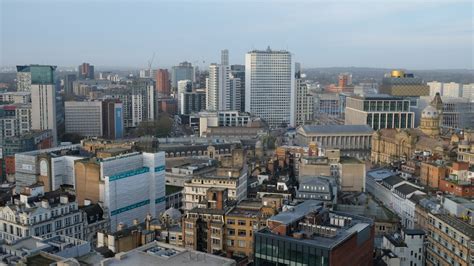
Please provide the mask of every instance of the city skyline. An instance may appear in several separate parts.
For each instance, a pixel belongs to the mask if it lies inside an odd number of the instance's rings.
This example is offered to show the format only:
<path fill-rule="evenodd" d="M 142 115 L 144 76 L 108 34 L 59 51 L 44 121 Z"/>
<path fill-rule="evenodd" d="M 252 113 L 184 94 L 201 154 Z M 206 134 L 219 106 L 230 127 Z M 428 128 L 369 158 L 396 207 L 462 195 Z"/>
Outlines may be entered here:
<path fill-rule="evenodd" d="M 230 64 L 244 64 L 245 53 L 254 49 L 264 49 L 268 46 L 276 50 L 282 49 L 290 51 L 294 55 L 295 61 L 307 68 L 349 66 L 385 68 L 429 69 L 472 69 L 474 60 L 472 40 L 472 1 L 425 1 L 386 3 L 367 1 L 348 1 L 341 3 L 328 3 L 324 1 L 309 2 L 301 1 L 294 3 L 279 1 L 270 5 L 268 0 L 255 3 L 249 1 L 220 3 L 213 1 L 206 1 L 197 3 L 185 1 L 171 2 L 157 2 L 142 1 L 138 3 L 103 1 L 99 3 L 70 1 L 66 2 L 46 1 L 39 3 L 31 1 L 10 1 L 2 0 L 2 17 L 1 66 L 10 66 L 33 63 L 63 66 L 75 66 L 83 61 L 98 66 L 145 68 L 154 51 L 156 56 L 153 68 L 170 67 L 186 60 L 201 67 L 207 67 L 210 63 L 219 62 L 221 49 L 229 49 Z M 87 14 L 87 19 L 79 19 L 81 14 Z"/>

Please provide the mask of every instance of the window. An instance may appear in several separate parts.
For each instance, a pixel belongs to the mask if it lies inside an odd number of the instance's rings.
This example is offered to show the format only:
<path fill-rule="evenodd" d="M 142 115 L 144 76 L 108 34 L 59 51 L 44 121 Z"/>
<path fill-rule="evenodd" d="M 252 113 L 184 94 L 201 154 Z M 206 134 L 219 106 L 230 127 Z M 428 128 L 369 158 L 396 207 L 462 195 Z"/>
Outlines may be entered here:
<path fill-rule="evenodd" d="M 228 219 L 227 221 L 227 225 L 228 224 L 232 225 L 235 224 L 235 220 L 233 219 Z"/>
<path fill-rule="evenodd" d="M 235 230 L 233 229 L 228 229 L 227 234 L 230 236 L 234 236 L 235 234 Z"/>
<path fill-rule="evenodd" d="M 238 236 L 246 236 L 246 231 L 244 230 L 238 230 Z"/>
<path fill-rule="evenodd" d="M 234 240 L 227 240 L 227 246 L 229 247 L 233 247 L 234 245 Z"/>
<path fill-rule="evenodd" d="M 246 225 L 246 221 L 244 220 L 238 220 L 238 225 L 243 226 L 245 226 Z"/>
<path fill-rule="evenodd" d="M 246 246 L 246 241 L 242 240 L 238 240 L 238 246 L 242 248 L 245 248 Z"/>

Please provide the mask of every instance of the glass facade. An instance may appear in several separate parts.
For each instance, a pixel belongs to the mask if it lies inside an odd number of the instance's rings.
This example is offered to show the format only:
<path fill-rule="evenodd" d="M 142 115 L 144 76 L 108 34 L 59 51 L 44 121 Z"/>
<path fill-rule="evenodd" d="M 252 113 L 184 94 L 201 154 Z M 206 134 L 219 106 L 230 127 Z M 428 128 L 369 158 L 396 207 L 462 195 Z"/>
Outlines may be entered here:
<path fill-rule="evenodd" d="M 299 239 L 288 238 L 262 233 L 255 233 L 255 257 L 254 264 L 257 266 L 302 265 L 309 265 L 322 266 L 329 265 L 329 250 L 297 240 Z"/>
<path fill-rule="evenodd" d="M 47 66 L 31 65 L 30 67 L 31 79 L 31 83 L 34 84 L 54 84 L 54 71 L 56 67 L 52 66 Z"/>

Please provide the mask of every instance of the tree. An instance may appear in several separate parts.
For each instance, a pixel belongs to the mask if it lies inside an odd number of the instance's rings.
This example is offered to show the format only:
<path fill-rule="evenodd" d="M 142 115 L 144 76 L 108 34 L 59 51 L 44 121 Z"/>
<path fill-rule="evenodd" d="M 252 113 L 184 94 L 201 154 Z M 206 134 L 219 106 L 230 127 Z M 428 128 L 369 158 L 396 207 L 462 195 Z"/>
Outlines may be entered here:
<path fill-rule="evenodd" d="M 162 114 L 161 114 L 158 120 L 148 121 L 141 122 L 138 126 L 136 130 L 136 135 L 139 136 L 144 136 L 149 135 L 157 137 L 166 137 L 170 133 L 172 126 L 172 122 L 173 122 L 169 116 L 165 113 L 164 113 Z"/>

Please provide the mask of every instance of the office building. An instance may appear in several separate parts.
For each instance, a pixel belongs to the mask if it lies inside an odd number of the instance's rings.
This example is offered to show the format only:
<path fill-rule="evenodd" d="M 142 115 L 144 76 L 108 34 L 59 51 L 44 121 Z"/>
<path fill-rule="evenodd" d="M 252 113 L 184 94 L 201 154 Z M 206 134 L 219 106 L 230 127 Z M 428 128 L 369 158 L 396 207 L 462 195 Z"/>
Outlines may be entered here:
<path fill-rule="evenodd" d="M 177 95 L 178 108 L 179 114 L 184 114 L 182 113 L 183 105 L 183 94 L 187 92 L 192 92 L 193 88 L 193 85 L 191 80 L 181 80 L 179 82 L 178 80 Z"/>
<path fill-rule="evenodd" d="M 76 192 L 79 204 L 82 205 L 85 200 L 89 200 L 93 203 L 103 202 L 107 215 L 110 218 L 110 228 L 111 232 L 115 232 L 120 222 L 131 226 L 134 219 L 144 220 L 148 213 L 155 217 L 165 210 L 165 164 L 164 160 L 165 156 L 164 152 L 151 153 L 145 152 L 131 152 L 125 148 L 116 147 L 116 148 L 105 149 L 102 153 L 104 157 L 98 154 L 98 158 L 89 158 L 75 162 L 74 167 L 75 184 Z M 120 195 L 128 195 L 126 198 Z"/>
<path fill-rule="evenodd" d="M 434 81 L 430 81 L 432 82 L 427 82 L 427 86 L 428 85 L 430 89 L 430 94 L 428 95 L 432 97 L 435 96 L 438 92 L 441 95 L 443 95 L 443 87 L 444 83 L 442 82 Z"/>
<path fill-rule="evenodd" d="M 111 99 L 107 99 L 102 101 L 102 123 L 103 121 L 102 130 L 102 136 L 107 139 L 119 139 L 123 137 L 124 133 L 124 128 L 123 105 L 120 101 Z"/>
<path fill-rule="evenodd" d="M 64 79 L 64 91 L 65 95 L 74 95 L 73 90 L 74 80 L 75 82 L 77 78 L 76 74 L 66 74 L 65 78 Z"/>
<path fill-rule="evenodd" d="M 205 91 L 201 91 L 195 90 L 196 91 L 187 92 L 183 93 L 181 97 L 180 113 L 188 115 L 188 114 L 197 113 L 205 110 L 206 108 L 206 93 Z"/>
<path fill-rule="evenodd" d="M 4 92 L 0 93 L 0 104 L 15 104 L 19 103 L 23 104 L 27 104 L 31 103 L 31 92 L 29 91 L 19 91 L 17 92 Z"/>
<path fill-rule="evenodd" d="M 374 225 L 371 219 L 359 216 L 327 210 L 322 206 L 322 202 L 314 200 L 307 200 L 295 206 L 289 206 L 288 210 L 271 217 L 267 221 L 267 227 L 254 232 L 255 239 L 254 243 L 255 257 L 254 265 L 274 265 L 284 260 L 287 264 L 318 265 L 372 265 L 374 242 Z"/>
<path fill-rule="evenodd" d="M 313 94 L 314 104 L 314 114 L 315 118 L 322 115 L 326 115 L 329 117 L 342 118 L 344 114 L 344 103 L 341 94 L 335 93 L 319 93 L 314 95 Z"/>
<path fill-rule="evenodd" d="M 111 98 L 118 99 L 122 103 L 123 109 L 123 114 L 124 128 L 133 128 L 138 126 L 142 122 L 155 120 L 155 92 L 153 82 L 148 79 L 140 79 L 133 81 L 133 83 L 125 88 L 117 88 L 108 90 L 107 95 Z"/>
<path fill-rule="evenodd" d="M 245 65 L 231 65 L 231 78 L 234 79 L 239 79 L 240 81 L 240 111 L 244 112 L 245 110 Z"/>
<path fill-rule="evenodd" d="M 94 66 L 89 64 L 90 63 L 84 63 L 78 66 L 78 79 L 94 79 Z"/>
<path fill-rule="evenodd" d="M 473 255 L 474 249 L 473 245 L 474 237 L 473 224 L 460 218 L 446 214 L 438 214 L 428 213 L 428 219 L 427 230 L 428 230 L 426 250 L 426 265 L 434 266 L 435 265 L 471 265 L 473 261 Z"/>
<path fill-rule="evenodd" d="M 209 127 L 242 127 L 247 125 L 252 119 L 251 115 L 248 113 L 236 111 L 219 111 L 215 112 L 209 111 L 203 111 L 198 114 L 199 121 L 199 125 L 198 127 L 199 131 L 199 135 L 202 136 L 206 132 Z"/>
<path fill-rule="evenodd" d="M 20 194 L 19 200 L 0 208 L 0 225 L 0 238 L 5 240 L 8 244 L 25 237 L 34 236 L 48 238 L 59 235 L 68 236 L 81 239 L 83 238 L 83 220 L 74 195 L 64 190 L 58 190 L 49 192 L 45 192 L 43 186 L 37 184 L 25 188 Z"/>
<path fill-rule="evenodd" d="M 102 101 L 65 101 L 65 132 L 71 134 L 77 134 L 84 137 L 99 137 L 103 136 L 103 132 Z"/>
<path fill-rule="evenodd" d="M 345 112 L 345 125 L 369 125 L 375 130 L 386 128 L 414 128 L 414 112 L 410 111 L 410 101 L 400 97 L 396 97 L 380 94 L 378 95 L 353 96 L 347 97 Z"/>
<path fill-rule="evenodd" d="M 35 65 L 30 67 L 31 69 L 31 96 L 32 108 L 31 112 L 32 116 L 32 129 L 37 130 L 51 130 L 53 134 L 53 145 L 57 145 L 57 128 L 56 95 L 56 90 L 55 86 L 54 73 L 56 66 L 43 66 Z"/>
<path fill-rule="evenodd" d="M 157 98 L 168 97 L 169 97 L 171 90 L 170 86 L 171 88 L 169 73 L 167 69 L 158 69 L 156 73 L 156 86 Z"/>
<path fill-rule="evenodd" d="M 171 84 L 172 88 L 177 88 L 178 82 L 178 81 L 183 80 L 190 80 L 195 83 L 195 70 L 191 63 L 189 62 L 182 62 L 177 66 L 173 66 L 172 69 Z"/>
<path fill-rule="evenodd" d="M 338 87 L 342 88 L 349 87 L 347 86 L 352 85 L 352 74 L 348 73 L 340 73 L 338 77 Z"/>
<path fill-rule="evenodd" d="M 123 135 L 123 115 L 122 104 L 114 100 L 107 100 L 103 101 L 65 101 L 65 132 L 71 134 L 77 134 L 84 137 L 103 137 L 109 139 L 121 138 Z"/>
<path fill-rule="evenodd" d="M 474 83 L 470 83 L 472 84 L 464 84 L 463 87 L 462 97 L 465 98 L 470 99 L 472 102 L 474 99 Z"/>
<path fill-rule="evenodd" d="M 221 63 L 219 64 L 227 66 L 229 65 L 229 51 L 226 49 L 221 51 Z"/>
<path fill-rule="evenodd" d="M 455 97 L 441 96 L 440 98 L 442 102 L 442 110 L 440 124 L 441 128 L 446 129 L 455 129 L 474 128 L 474 103 L 467 98 L 463 97 Z M 427 96 L 423 96 L 419 98 L 418 103 L 416 107 L 412 107 L 411 109 L 415 114 L 415 125 L 420 125 L 421 120 L 422 112 L 432 101 L 433 97 Z"/>
<path fill-rule="evenodd" d="M 462 97 L 463 91 L 462 93 L 463 85 L 458 83 L 452 82 L 448 82 L 450 83 L 444 83 L 443 86 L 443 93 L 440 95 L 442 96 L 455 97 Z"/>
<path fill-rule="evenodd" d="M 288 126 L 295 126 L 295 108 L 296 102 L 294 66 L 290 52 L 286 51 L 276 51 L 269 48 L 266 50 L 254 50 L 246 54 L 245 73 L 245 110 L 250 113 L 259 117 L 267 122 L 269 126 L 273 127 Z"/>
<path fill-rule="evenodd" d="M 296 122 L 296 126 L 308 124 L 313 120 L 313 113 L 314 109 L 313 107 L 314 101 L 313 96 L 308 93 L 308 88 L 306 83 L 302 79 L 298 78 L 295 80 L 296 90 L 296 106 L 295 108 L 296 112 L 295 116 Z"/>
<path fill-rule="evenodd" d="M 417 77 L 410 73 L 406 73 L 402 70 L 393 70 L 390 74 L 386 74 L 382 80 L 382 84 L 379 88 L 379 93 L 392 95 L 393 96 L 416 97 L 422 96 L 426 96 L 430 95 L 430 87 L 424 83 L 424 82 L 421 78 Z"/>

